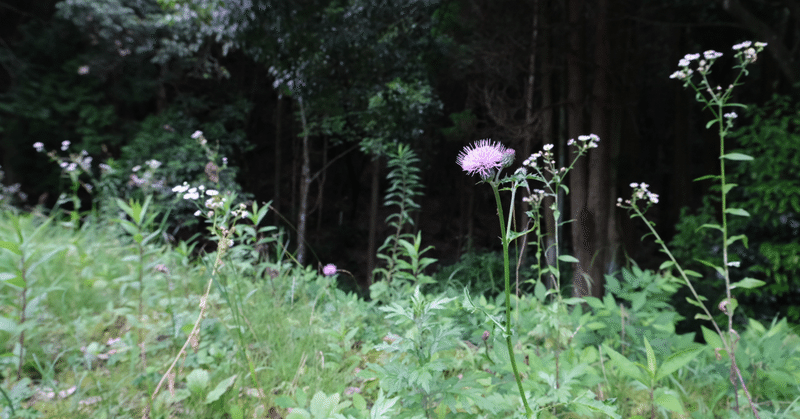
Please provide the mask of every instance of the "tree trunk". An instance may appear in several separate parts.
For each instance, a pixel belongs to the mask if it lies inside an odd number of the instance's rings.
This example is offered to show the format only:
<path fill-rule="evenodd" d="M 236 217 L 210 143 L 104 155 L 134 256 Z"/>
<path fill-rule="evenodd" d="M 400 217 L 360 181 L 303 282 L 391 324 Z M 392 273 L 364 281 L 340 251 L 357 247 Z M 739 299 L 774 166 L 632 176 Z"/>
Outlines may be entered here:
<path fill-rule="evenodd" d="M 298 217 L 298 241 L 296 258 L 299 265 L 304 266 L 306 257 L 306 239 L 308 215 L 308 198 L 311 179 L 310 166 L 309 134 L 308 132 L 307 121 L 302 98 L 298 98 L 298 103 L 300 107 L 301 122 L 303 130 L 302 145 L 302 161 L 299 198 L 300 202 Z"/>
<path fill-rule="evenodd" d="M 528 75 L 525 90 L 525 126 L 523 147 L 521 156 L 518 156 L 518 160 L 525 160 L 532 152 L 534 136 L 534 94 L 538 33 L 539 5 L 539 0 L 534 0 L 533 7 L 531 35 L 531 45 L 529 55 Z M 529 218 L 524 210 L 519 212 L 519 224 L 518 231 L 524 230 L 528 228 Z M 518 242 L 518 246 L 520 253 L 519 261 L 524 262 L 524 258 L 528 242 L 525 237 L 521 237 Z"/>
<path fill-rule="evenodd" d="M 379 192 L 380 166 L 380 158 L 376 155 L 373 160 L 373 165 L 371 181 L 370 215 L 369 224 L 367 259 L 367 273 L 368 283 L 371 285 L 373 281 L 373 272 L 375 268 L 376 255 L 377 251 L 377 222 L 378 214 Z"/>
<path fill-rule="evenodd" d="M 543 144 L 556 142 L 559 146 L 556 151 L 561 157 L 566 151 L 563 146 L 563 141 L 559 138 L 554 137 L 553 124 L 554 115 L 553 110 L 552 68 L 551 31 L 545 31 L 540 55 L 542 64 L 541 119 L 540 125 Z M 550 208 L 555 202 L 554 197 L 548 197 L 542 202 L 545 236 L 543 241 L 546 266 L 554 266 L 556 262 L 556 229 L 557 221 L 553 218 L 554 212 Z M 555 281 L 551 274 L 547 285 L 550 289 L 555 287 Z M 549 15 L 545 12 L 541 14 L 541 19 L 545 19 Z M 542 26 L 547 26 L 546 20 Z M 560 209 L 563 210 L 563 201 Z"/>
<path fill-rule="evenodd" d="M 274 210 L 273 209 L 274 225 L 280 225 L 280 217 L 279 213 L 281 208 L 281 188 L 282 184 L 281 180 L 282 170 L 281 166 L 282 156 L 281 144 L 282 138 L 283 101 L 282 97 L 278 95 L 276 107 L 275 120 L 276 129 L 275 134 L 274 157 L 274 196 L 272 205 Z"/>
<path fill-rule="evenodd" d="M 593 230 L 591 224 L 593 220 L 587 207 L 586 196 L 586 186 L 587 170 L 586 159 L 579 159 L 570 174 L 570 205 L 571 231 L 573 254 L 580 262 L 574 264 L 573 281 L 573 296 L 584 296 L 588 294 L 588 283 L 585 278 L 589 272 L 589 264 L 591 260 L 593 241 L 588 233 Z M 583 54 L 584 45 L 583 32 L 584 22 L 583 18 L 584 0 L 568 0 L 568 48 L 566 61 L 567 69 L 568 135 L 572 140 L 584 134 L 584 119 L 583 115 L 584 93 L 584 74 L 579 59 Z M 568 161 L 572 160 L 572 150 L 568 150 Z"/>
<path fill-rule="evenodd" d="M 594 60 L 594 82 L 592 100 L 591 131 L 601 138 L 600 147 L 589 152 L 589 170 L 587 194 L 587 205 L 593 219 L 591 223 L 593 230 L 585 231 L 593 240 L 589 275 L 591 279 L 589 294 L 602 299 L 604 278 L 611 256 L 611 245 L 608 234 L 609 216 L 613 214 L 610 196 L 611 189 L 609 169 L 609 160 L 612 144 L 614 140 L 611 136 L 609 124 L 611 114 L 608 107 L 611 103 L 610 86 L 610 52 L 608 22 L 609 0 L 599 0 L 597 6 Z"/>

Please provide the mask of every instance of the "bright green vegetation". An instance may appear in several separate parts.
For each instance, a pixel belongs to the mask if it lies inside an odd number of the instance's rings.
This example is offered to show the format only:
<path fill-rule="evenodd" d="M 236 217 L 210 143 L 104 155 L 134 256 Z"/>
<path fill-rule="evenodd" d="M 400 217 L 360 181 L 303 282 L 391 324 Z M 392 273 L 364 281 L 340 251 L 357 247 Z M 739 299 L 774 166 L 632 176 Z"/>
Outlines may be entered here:
<path fill-rule="evenodd" d="M 342 275 L 329 277 L 275 258 L 281 243 L 271 240 L 268 256 L 253 254 L 244 236 L 225 255 L 213 284 L 197 341 L 191 343 L 152 404 L 151 417 L 253 417 L 511 417 L 522 412 L 503 336 L 490 329 L 484 341 L 485 323 L 461 308 L 462 289 L 452 288 L 434 296 L 406 287 L 395 289 L 396 301 L 381 306 L 337 289 L 336 283 L 350 279 Z M 39 215 L 20 215 L 5 211 L 0 217 L 2 292 L 2 417 L 133 417 L 141 417 L 155 387 L 187 338 L 199 312 L 198 305 L 213 266 L 214 254 L 197 256 L 185 242 L 169 247 L 157 238 L 145 244 L 142 282 L 137 278 L 140 264 L 136 241 L 114 224 L 88 220 L 80 229 Z M 517 363 L 531 407 L 539 417 L 650 417 L 736 417 L 737 402 L 742 417 L 748 417 L 747 401 L 732 391 L 716 334 L 704 327 L 701 336 L 675 334 L 675 323 L 681 318 L 667 302 L 682 284 L 675 277 L 631 267 L 608 279 L 608 292 L 603 300 L 588 297 L 584 305 L 571 298 L 560 304 L 543 293 L 512 298 Z M 762 417 L 800 417 L 800 340 L 785 320 L 764 324 L 752 320 L 742 329 L 735 354 Z M 504 315 L 503 295 L 496 299 L 475 295 L 471 302 L 497 319 Z M 23 353 L 20 369 L 20 338 L 24 332 Z M 20 311 L 25 288 L 25 315 Z M 136 342 L 144 341 L 144 357 Z"/>

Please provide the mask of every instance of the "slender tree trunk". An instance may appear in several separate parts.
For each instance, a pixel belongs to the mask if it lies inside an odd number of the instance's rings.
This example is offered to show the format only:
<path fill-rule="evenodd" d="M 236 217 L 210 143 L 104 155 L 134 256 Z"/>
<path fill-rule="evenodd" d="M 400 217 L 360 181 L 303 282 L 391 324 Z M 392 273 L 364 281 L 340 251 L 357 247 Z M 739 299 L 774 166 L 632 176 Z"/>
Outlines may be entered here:
<path fill-rule="evenodd" d="M 298 103 L 300 107 L 301 121 L 303 130 L 302 143 L 302 161 L 300 185 L 300 204 L 298 216 L 298 237 L 297 254 L 296 259 L 301 266 L 305 264 L 306 254 L 306 239 L 308 216 L 308 197 L 311 180 L 310 163 L 309 137 L 306 116 L 302 98 L 298 98 Z"/>
<path fill-rule="evenodd" d="M 523 144 L 522 155 L 518 156 L 518 160 L 525 160 L 532 152 L 533 142 L 535 134 L 534 129 L 534 93 L 538 35 L 539 5 L 540 0 L 534 0 L 533 8 L 531 34 L 531 45 L 529 55 L 529 60 L 528 75 L 525 90 L 525 135 Z M 528 228 L 529 218 L 524 210 L 519 212 L 519 226 L 518 230 L 523 230 Z M 523 262 L 527 246 L 527 240 L 522 236 L 518 242 L 520 254 L 519 260 Z"/>
<path fill-rule="evenodd" d="M 599 0 L 597 5 L 594 60 L 594 82 L 592 100 L 591 131 L 601 138 L 600 147 L 591 151 L 589 155 L 589 172 L 587 194 L 587 204 L 593 219 L 591 223 L 593 230 L 587 232 L 594 242 L 589 274 L 592 281 L 589 294 L 602 299 L 604 277 L 611 254 L 608 233 L 609 216 L 613 213 L 610 202 L 610 189 L 609 160 L 613 138 L 611 138 L 609 123 L 611 115 L 609 109 L 611 103 L 610 90 L 610 52 L 608 22 L 609 0 Z"/>
<path fill-rule="evenodd" d="M 367 274 L 368 282 L 371 286 L 373 279 L 373 273 L 375 266 L 377 247 L 377 224 L 378 214 L 379 192 L 380 166 L 380 158 L 376 155 L 373 160 L 373 165 L 371 181 L 371 188 L 370 209 L 369 224 L 367 260 L 367 265 L 368 272 Z"/>
<path fill-rule="evenodd" d="M 589 272 L 589 266 L 593 252 L 591 238 L 588 234 L 592 229 L 592 218 L 587 207 L 586 196 L 586 186 L 587 170 L 586 159 L 579 159 L 570 174 L 570 218 L 575 221 L 571 224 L 571 231 L 573 254 L 580 262 L 574 264 L 573 281 L 573 296 L 584 296 L 588 294 L 588 284 L 585 277 Z M 585 0 L 569 0 L 567 8 L 569 25 L 567 64 L 568 136 L 574 140 L 580 135 L 586 134 L 583 130 L 584 122 L 583 112 L 584 96 L 584 74 L 580 61 L 584 48 L 583 30 L 584 24 L 583 13 Z M 572 154 L 570 149 L 567 159 L 572 161 Z"/>
<path fill-rule="evenodd" d="M 282 170 L 281 164 L 282 160 L 282 152 L 281 145 L 282 137 L 283 101 L 282 97 L 279 95 L 277 99 L 275 117 L 275 124 L 276 128 L 275 133 L 274 158 L 274 196 L 272 205 L 274 209 L 273 214 L 275 226 L 280 224 L 280 217 L 279 213 L 281 208 L 281 202 Z"/>
<path fill-rule="evenodd" d="M 542 69 L 541 112 L 541 135 L 543 144 L 558 142 L 557 154 L 562 157 L 566 151 L 563 146 L 563 140 L 554 138 L 553 123 L 554 114 L 553 110 L 552 67 L 551 63 L 552 57 L 551 43 L 552 39 L 550 30 L 543 33 L 545 37 L 542 43 L 541 56 Z M 556 221 L 553 217 L 554 213 L 550 208 L 556 200 L 552 197 L 547 197 L 543 202 L 543 212 L 545 237 L 544 238 L 544 253 L 547 266 L 553 266 L 556 262 Z M 543 26 L 547 25 L 546 19 L 548 15 L 546 12 L 541 14 Z M 546 285 L 550 288 L 556 287 L 551 275 L 550 280 Z"/>

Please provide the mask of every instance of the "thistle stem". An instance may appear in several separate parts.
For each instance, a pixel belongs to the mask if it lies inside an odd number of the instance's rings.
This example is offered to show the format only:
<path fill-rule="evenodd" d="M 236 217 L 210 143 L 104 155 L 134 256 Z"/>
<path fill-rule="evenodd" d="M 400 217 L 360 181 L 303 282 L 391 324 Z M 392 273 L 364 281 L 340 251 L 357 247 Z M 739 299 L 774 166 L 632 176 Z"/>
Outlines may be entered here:
<path fill-rule="evenodd" d="M 531 418 L 533 413 L 527 401 L 522 384 L 520 375 L 517 366 L 514 354 L 512 340 L 512 323 L 510 297 L 510 277 L 509 246 L 508 233 L 506 228 L 504 228 L 505 224 L 504 215 L 497 182 L 489 182 L 494 192 L 498 213 L 501 230 L 501 239 L 503 247 L 504 267 L 505 293 L 506 322 L 505 325 L 505 337 L 508 351 L 513 373 L 515 377 L 520 395 L 528 417 Z"/>

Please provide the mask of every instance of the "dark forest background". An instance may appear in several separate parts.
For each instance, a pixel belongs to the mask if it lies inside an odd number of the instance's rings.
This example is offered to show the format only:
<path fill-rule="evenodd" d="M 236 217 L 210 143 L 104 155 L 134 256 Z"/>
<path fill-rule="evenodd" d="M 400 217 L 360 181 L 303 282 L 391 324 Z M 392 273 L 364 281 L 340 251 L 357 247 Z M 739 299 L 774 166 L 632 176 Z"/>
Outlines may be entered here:
<path fill-rule="evenodd" d="M 710 272 L 692 258 L 718 259 L 717 239 L 694 231 L 706 220 L 716 217 L 707 182 L 692 182 L 697 177 L 719 171 L 719 138 L 704 126 L 711 116 L 678 81 L 668 79 L 684 54 L 714 49 L 725 54 L 713 67 L 712 82 L 727 86 L 735 75 L 731 46 L 746 39 L 769 43 L 734 98 L 750 107 L 737 118 L 738 131 L 725 148 L 747 150 L 757 161 L 732 168 L 732 180 L 743 187 L 734 197 L 754 216 L 731 226 L 750 235 L 749 248 L 735 248 L 746 275 L 764 279 L 769 286 L 740 297 L 765 319 L 779 313 L 800 320 L 800 216 L 800 104 L 800 4 L 793 0 L 539 0 L 517 1 L 459 0 L 427 1 L 333 0 L 281 1 L 255 0 L 106 0 L 22 1 L 0 0 L 0 150 L 6 185 L 18 183 L 28 199 L 18 207 L 53 206 L 65 186 L 59 167 L 33 149 L 34 142 L 42 142 L 47 150 L 58 150 L 62 140 L 117 169 L 120 194 L 135 193 L 127 181 L 133 167 L 153 158 L 164 163 L 157 175 L 165 180 L 161 203 L 174 209 L 170 235 L 185 240 L 200 228 L 190 220 L 193 209 L 174 204 L 170 186 L 204 179 L 205 156 L 191 135 L 198 129 L 228 160 L 227 185 L 248 199 L 273 202 L 273 222 L 291 232 L 298 260 L 305 264 L 336 263 L 366 285 L 377 265 L 377 247 L 391 231 L 384 221 L 395 209 L 381 205 L 389 185 L 387 163 L 400 143 L 417 152 L 422 191 L 413 220 L 438 269 L 481 254 L 489 259 L 500 250 L 496 214 L 490 188 L 465 175 L 454 161 L 460 149 L 476 140 L 489 137 L 517 150 L 518 162 L 550 142 L 563 162 L 568 139 L 595 132 L 602 142 L 572 171 L 565 214 L 576 221 L 565 230 L 565 251 L 582 261 L 573 270 L 586 273 L 595 281 L 587 288 L 578 274 L 573 288 L 602 296 L 602 277 L 634 261 L 642 267 L 657 268 L 664 259 L 649 241 L 639 241 L 645 231 L 614 206 L 617 197 L 629 197 L 631 182 L 647 182 L 662 199 L 648 214 L 679 255 L 698 271 Z M 705 290 L 719 289 L 722 280 L 706 279 Z"/>

